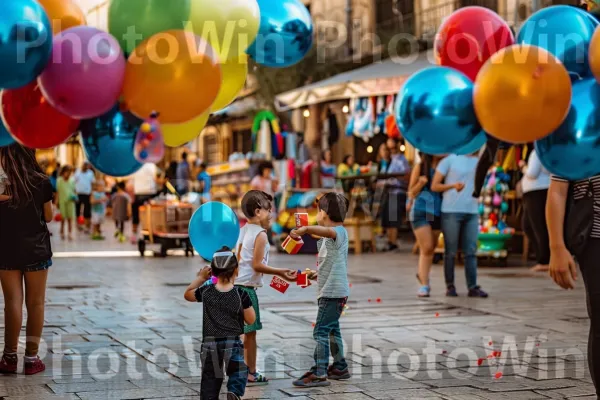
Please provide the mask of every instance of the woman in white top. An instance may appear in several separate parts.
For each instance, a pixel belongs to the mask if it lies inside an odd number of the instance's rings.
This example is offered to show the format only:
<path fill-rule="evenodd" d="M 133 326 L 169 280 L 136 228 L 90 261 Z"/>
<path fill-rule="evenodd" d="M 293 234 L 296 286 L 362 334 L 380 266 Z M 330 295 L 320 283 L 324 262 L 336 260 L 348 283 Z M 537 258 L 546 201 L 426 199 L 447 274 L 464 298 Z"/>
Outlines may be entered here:
<path fill-rule="evenodd" d="M 520 161 L 520 166 L 524 175 L 521 182 L 523 193 L 524 224 L 532 229 L 524 229 L 530 240 L 534 243 L 536 254 L 537 265 L 532 269 L 535 271 L 548 271 L 550 258 L 549 239 L 545 214 L 545 209 L 550 183 L 550 173 L 542 165 L 534 149 L 530 155 L 527 163 Z"/>

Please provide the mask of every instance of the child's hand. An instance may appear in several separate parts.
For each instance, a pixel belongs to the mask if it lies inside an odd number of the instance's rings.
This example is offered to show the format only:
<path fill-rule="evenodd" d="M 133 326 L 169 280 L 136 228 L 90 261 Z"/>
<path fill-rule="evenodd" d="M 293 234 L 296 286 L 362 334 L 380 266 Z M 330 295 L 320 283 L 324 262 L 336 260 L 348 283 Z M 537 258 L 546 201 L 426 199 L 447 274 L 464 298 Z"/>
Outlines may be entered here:
<path fill-rule="evenodd" d="M 206 281 L 210 279 L 212 275 L 212 270 L 210 266 L 204 266 L 203 269 L 198 272 L 197 276 L 202 278 Z"/>
<path fill-rule="evenodd" d="M 291 282 L 295 282 L 297 279 L 298 272 L 294 270 L 288 269 L 282 269 L 280 273 L 280 277 L 286 280 Z"/>
<path fill-rule="evenodd" d="M 308 279 L 311 280 L 317 280 L 318 276 L 318 272 L 316 271 L 311 271 L 308 275 Z"/>
<path fill-rule="evenodd" d="M 308 228 L 306 227 L 301 227 L 299 228 L 293 229 L 290 233 L 291 236 L 295 238 L 299 238 L 307 233 Z"/>

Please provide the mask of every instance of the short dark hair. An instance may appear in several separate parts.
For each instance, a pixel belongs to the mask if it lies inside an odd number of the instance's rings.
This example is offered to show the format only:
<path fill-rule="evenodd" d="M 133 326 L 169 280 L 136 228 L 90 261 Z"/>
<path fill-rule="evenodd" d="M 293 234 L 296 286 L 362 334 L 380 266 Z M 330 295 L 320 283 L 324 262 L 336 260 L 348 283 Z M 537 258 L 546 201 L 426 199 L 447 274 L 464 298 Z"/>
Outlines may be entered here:
<path fill-rule="evenodd" d="M 349 200 L 342 194 L 333 192 L 329 192 L 320 197 L 318 201 L 318 208 L 324 211 L 333 222 L 340 223 L 344 222 L 349 206 Z"/>
<path fill-rule="evenodd" d="M 262 176 L 265 170 L 269 169 L 273 170 L 274 168 L 273 164 L 272 163 L 268 161 L 263 161 L 265 162 L 261 162 L 258 167 L 258 174 Z"/>
<path fill-rule="evenodd" d="M 187 152 L 183 152 L 181 155 L 181 157 L 183 160 L 187 160 L 187 156 L 188 156 Z"/>
<path fill-rule="evenodd" d="M 241 202 L 241 208 L 244 215 L 249 219 L 254 217 L 257 215 L 255 213 L 257 209 L 269 210 L 272 206 L 273 197 L 267 193 L 259 190 L 251 190 L 245 194 Z"/>
<path fill-rule="evenodd" d="M 230 281 L 239 265 L 236 256 L 232 253 L 230 248 L 225 246 L 218 250 L 213 257 L 211 264 L 212 275 L 216 277 L 222 278 Z M 217 255 L 219 253 L 227 253 L 229 254 Z"/>
<path fill-rule="evenodd" d="M 118 181 L 116 185 L 118 189 L 124 190 L 126 189 L 126 185 L 125 181 Z"/>
<path fill-rule="evenodd" d="M 207 168 L 207 164 L 206 162 L 202 162 L 201 164 L 200 162 L 200 166 L 202 169 L 206 169 Z"/>

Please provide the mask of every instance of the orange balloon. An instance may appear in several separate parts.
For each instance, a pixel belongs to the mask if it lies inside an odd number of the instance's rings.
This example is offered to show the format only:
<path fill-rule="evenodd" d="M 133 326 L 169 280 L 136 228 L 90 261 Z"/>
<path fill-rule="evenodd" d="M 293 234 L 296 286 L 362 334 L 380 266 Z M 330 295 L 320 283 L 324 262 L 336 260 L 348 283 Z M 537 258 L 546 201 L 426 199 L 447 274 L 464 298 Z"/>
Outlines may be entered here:
<path fill-rule="evenodd" d="M 590 43 L 589 52 L 589 62 L 591 70 L 597 81 L 600 83 L 600 29 L 596 29 L 593 35 Z"/>
<path fill-rule="evenodd" d="M 53 34 L 55 35 L 67 29 L 77 26 L 86 25 L 86 18 L 80 7 L 71 0 L 37 0 L 44 8 L 49 18 L 53 28 Z"/>
<path fill-rule="evenodd" d="M 140 118 L 146 118 L 154 111 L 158 112 L 161 123 L 173 124 L 187 122 L 208 110 L 216 99 L 221 86 L 222 76 L 217 56 L 211 46 L 202 38 L 192 33 L 181 30 L 170 30 L 155 35 L 142 42 L 129 57 L 126 72 L 123 94 L 123 99 L 126 107 Z"/>
<path fill-rule="evenodd" d="M 477 116 L 485 132 L 503 141 L 511 143 L 528 143 L 541 139 L 556 130 L 565 119 L 570 108 L 572 89 L 569 74 L 561 62 L 545 50 L 535 46 L 525 45 L 513 45 L 500 50 L 491 57 L 478 74 L 474 88 L 474 105 Z"/>

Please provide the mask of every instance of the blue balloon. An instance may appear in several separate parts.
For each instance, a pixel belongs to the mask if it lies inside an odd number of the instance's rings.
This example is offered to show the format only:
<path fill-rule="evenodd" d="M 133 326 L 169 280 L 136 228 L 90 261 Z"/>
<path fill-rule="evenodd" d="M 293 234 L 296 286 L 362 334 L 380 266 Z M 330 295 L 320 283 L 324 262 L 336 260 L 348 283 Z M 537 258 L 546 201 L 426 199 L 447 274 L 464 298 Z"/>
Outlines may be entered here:
<path fill-rule="evenodd" d="M 536 152 L 543 166 L 551 173 L 570 180 L 584 179 L 600 173 L 600 87 L 593 78 L 574 82 L 571 107 L 565 120 L 556 131 L 535 143 Z"/>
<path fill-rule="evenodd" d="M 10 134 L 4 125 L 1 119 L 0 120 L 0 147 L 2 147 L 10 145 L 14 143 L 15 141 L 13 137 Z"/>
<path fill-rule="evenodd" d="M 313 46 L 313 21 L 307 8 L 298 0 L 258 0 L 261 16 L 260 28 L 257 37 L 246 52 L 259 64 L 269 67 L 279 68 L 288 67 L 301 61 Z"/>
<path fill-rule="evenodd" d="M 517 37 L 518 43 L 538 46 L 548 51 L 558 58 L 564 65 L 568 72 L 577 77 L 584 78 L 593 76 L 588 61 L 590 42 L 598 23 L 590 14 L 583 10 L 575 7 L 564 5 L 558 5 L 541 9 L 528 18 L 522 26 Z"/>
<path fill-rule="evenodd" d="M 189 224 L 189 234 L 190 240 L 195 250 L 206 260 L 211 261 L 215 252 L 216 252 L 225 246 L 231 249 L 234 249 L 238 239 L 240 231 L 239 221 L 236 214 L 231 208 L 224 204 L 219 202 L 208 202 L 199 207 L 195 212 L 192 217 Z"/>
<path fill-rule="evenodd" d="M 80 124 L 81 141 L 84 152 L 89 162 L 102 173 L 115 177 L 123 177 L 133 174 L 143 166 L 134 158 L 134 144 L 137 131 L 143 121 L 121 112 L 117 104 L 112 110 L 101 116 L 92 119 L 82 120 Z"/>
<path fill-rule="evenodd" d="M 479 151 L 487 142 L 487 135 L 482 131 L 466 145 L 458 149 L 453 153 L 460 155 L 465 155 L 472 154 Z"/>
<path fill-rule="evenodd" d="M 11 89 L 22 87 L 35 80 L 42 72 L 50 59 L 52 47 L 52 28 L 48 17 L 43 7 L 36 0 L 3 0 L 0 15 L 0 88 Z"/>
<path fill-rule="evenodd" d="M 473 83 L 463 74 L 449 67 L 434 66 L 422 70 L 412 75 L 405 83 L 399 93 L 396 105 L 396 119 L 400 130 L 407 141 L 415 148 L 427 154 L 440 155 L 457 152 L 477 139 L 482 140 L 482 129 L 476 117 L 473 105 Z"/>

